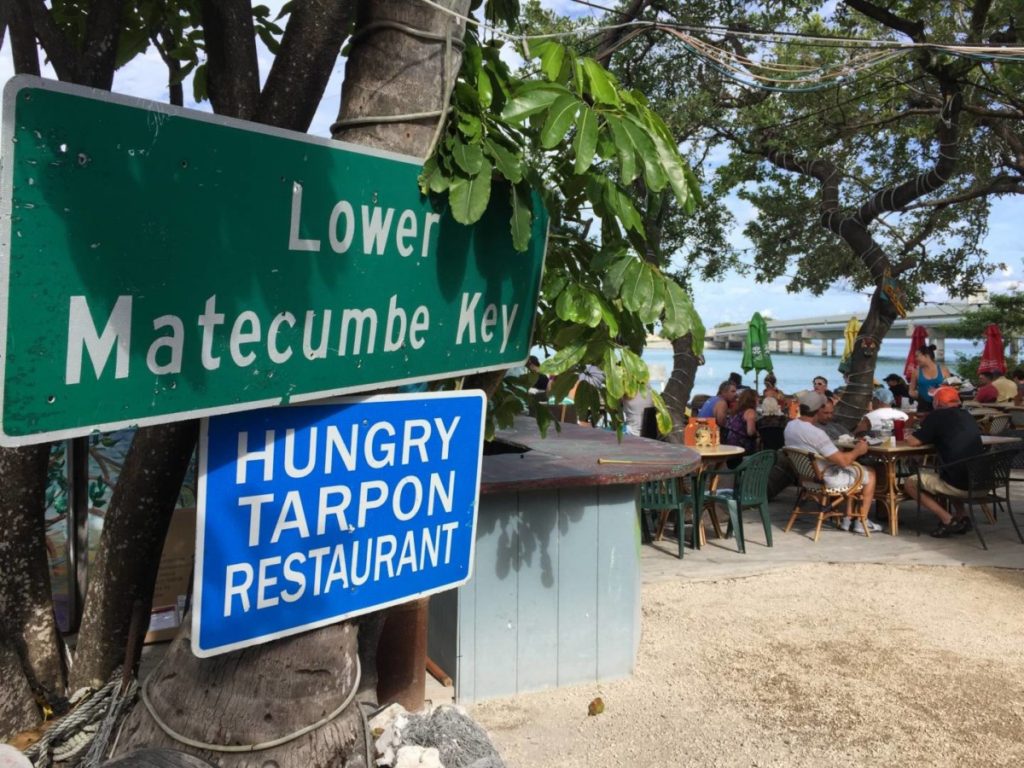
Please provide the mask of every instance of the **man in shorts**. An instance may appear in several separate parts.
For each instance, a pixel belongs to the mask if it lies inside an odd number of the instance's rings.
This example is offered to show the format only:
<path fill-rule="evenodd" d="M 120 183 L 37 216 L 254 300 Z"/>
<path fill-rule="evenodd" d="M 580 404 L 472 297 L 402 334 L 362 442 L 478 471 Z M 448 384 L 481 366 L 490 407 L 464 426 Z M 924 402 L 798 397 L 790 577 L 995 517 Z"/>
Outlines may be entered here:
<path fill-rule="evenodd" d="M 941 539 L 955 533 L 962 534 L 970 530 L 970 519 L 963 514 L 962 505 L 957 504 L 957 499 L 967 497 L 968 480 L 966 468 L 962 465 L 950 467 L 942 466 L 980 455 L 984 451 L 980 430 L 974 417 L 962 409 L 958 391 L 952 387 L 944 386 L 938 388 L 933 395 L 934 411 L 927 416 L 919 429 L 905 440 L 910 445 L 934 444 L 941 464 L 938 473 L 930 469 L 921 469 L 920 488 L 914 478 L 907 478 L 904 488 L 909 498 L 920 498 L 920 503 L 939 518 L 940 526 L 930 534 Z M 958 511 L 956 516 L 951 515 L 939 500 L 939 496 L 951 498 Z"/>
<path fill-rule="evenodd" d="M 855 486 L 860 480 L 863 484 L 862 497 L 862 513 L 866 516 L 870 509 L 874 495 L 876 480 L 875 473 L 870 469 L 859 464 L 856 460 L 867 452 L 867 443 L 863 440 L 857 441 L 852 451 L 841 451 L 832 441 L 822 427 L 832 419 L 834 404 L 822 392 L 805 392 L 799 399 L 800 418 L 789 421 L 784 432 L 785 446 L 820 455 L 824 461 L 818 461 L 826 484 L 829 489 L 841 490 Z M 842 530 L 864 533 L 860 520 L 852 521 L 850 517 L 844 517 L 839 525 Z M 869 520 L 868 525 L 870 531 L 881 531 L 881 526 Z"/>

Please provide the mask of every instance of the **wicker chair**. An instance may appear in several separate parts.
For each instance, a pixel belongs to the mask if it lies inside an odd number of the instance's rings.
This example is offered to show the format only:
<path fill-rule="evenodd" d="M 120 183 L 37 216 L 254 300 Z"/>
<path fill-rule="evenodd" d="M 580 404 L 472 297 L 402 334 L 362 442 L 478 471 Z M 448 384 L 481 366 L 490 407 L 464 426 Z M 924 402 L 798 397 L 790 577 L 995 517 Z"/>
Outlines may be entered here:
<path fill-rule="evenodd" d="M 1005 413 L 1001 415 L 993 416 L 983 420 L 979 425 L 984 433 L 991 435 L 1001 435 L 1011 426 L 1011 417 Z"/>
<path fill-rule="evenodd" d="M 838 519 L 849 517 L 860 519 L 866 535 L 871 536 L 865 513 L 855 510 L 855 502 L 860 501 L 863 484 L 863 469 L 852 487 L 840 490 L 830 489 L 825 485 L 823 474 L 817 463 L 824 458 L 814 453 L 791 448 L 784 448 L 783 452 L 796 472 L 799 490 L 796 503 L 784 531 L 788 533 L 800 514 L 816 514 L 818 518 L 813 541 L 818 541 L 822 525 L 826 519 Z M 819 507 L 816 511 L 803 509 L 801 505 L 806 501 L 815 501 Z"/>

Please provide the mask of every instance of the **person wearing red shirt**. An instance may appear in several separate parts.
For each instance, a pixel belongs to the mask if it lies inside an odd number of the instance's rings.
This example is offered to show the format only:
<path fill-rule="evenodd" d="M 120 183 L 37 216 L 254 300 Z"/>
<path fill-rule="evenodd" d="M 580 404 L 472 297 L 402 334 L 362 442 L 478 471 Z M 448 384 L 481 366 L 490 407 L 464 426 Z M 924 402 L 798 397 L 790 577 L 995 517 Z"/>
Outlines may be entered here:
<path fill-rule="evenodd" d="M 975 400 L 980 403 L 995 403 L 999 398 L 999 394 L 998 390 L 993 383 L 994 379 L 992 373 L 988 372 L 979 372 L 978 376 L 980 385 L 975 395 Z"/>

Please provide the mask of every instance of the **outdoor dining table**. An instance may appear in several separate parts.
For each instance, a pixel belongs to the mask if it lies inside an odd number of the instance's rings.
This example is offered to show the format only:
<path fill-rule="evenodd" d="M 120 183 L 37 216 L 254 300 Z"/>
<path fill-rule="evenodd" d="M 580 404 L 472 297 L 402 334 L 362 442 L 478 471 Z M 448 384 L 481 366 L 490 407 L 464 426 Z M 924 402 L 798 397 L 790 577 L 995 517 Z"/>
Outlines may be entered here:
<path fill-rule="evenodd" d="M 898 536 L 898 508 L 900 503 L 908 498 L 900 486 L 897 471 L 897 463 L 902 459 L 918 456 L 933 455 L 936 447 L 931 444 L 913 446 L 903 441 L 893 441 L 889 444 L 869 445 L 867 455 L 874 457 L 876 461 L 884 470 L 884 477 L 880 471 L 876 481 L 875 501 L 885 505 L 889 515 L 889 533 L 894 536 Z M 1002 436 L 981 435 L 982 444 L 987 448 L 1021 442 L 1021 438 Z"/>

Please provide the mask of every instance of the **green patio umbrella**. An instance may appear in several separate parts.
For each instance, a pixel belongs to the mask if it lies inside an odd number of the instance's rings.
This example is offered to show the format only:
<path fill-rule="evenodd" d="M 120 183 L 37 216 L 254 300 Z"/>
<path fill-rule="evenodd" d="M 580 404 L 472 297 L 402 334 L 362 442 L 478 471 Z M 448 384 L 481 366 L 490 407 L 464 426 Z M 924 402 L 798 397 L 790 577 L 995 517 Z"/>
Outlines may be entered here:
<path fill-rule="evenodd" d="M 755 370 L 755 390 L 758 389 L 758 382 L 760 371 L 773 371 L 773 364 L 768 349 L 769 334 L 766 322 L 759 312 L 755 312 L 750 321 L 743 347 L 742 369 L 746 374 L 751 370 Z"/>

